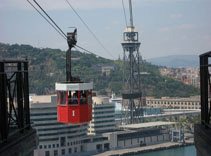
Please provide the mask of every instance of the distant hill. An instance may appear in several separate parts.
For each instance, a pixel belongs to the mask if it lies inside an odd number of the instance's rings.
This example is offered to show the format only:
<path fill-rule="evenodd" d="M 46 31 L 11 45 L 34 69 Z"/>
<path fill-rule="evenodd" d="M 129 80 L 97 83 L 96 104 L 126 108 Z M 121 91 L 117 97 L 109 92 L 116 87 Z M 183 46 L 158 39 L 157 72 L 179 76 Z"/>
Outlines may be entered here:
<path fill-rule="evenodd" d="M 169 55 L 171 56 L 159 57 L 155 58 L 147 59 L 147 61 L 155 65 L 165 66 L 170 67 L 199 67 L 199 56 L 197 55 Z"/>
<path fill-rule="evenodd" d="M 58 49 L 54 49 L 46 48 L 42 49 L 33 47 L 29 45 L 20 45 L 16 44 L 12 45 L 0 43 L 0 58 L 28 58 L 29 62 L 29 79 L 30 93 L 35 93 L 39 95 L 55 93 L 55 82 L 59 82 L 64 81 L 66 76 L 65 69 L 65 63 L 66 65 L 65 56 L 65 52 Z M 114 91 L 115 93 L 120 95 L 123 87 L 122 78 L 122 74 L 123 62 L 120 60 L 111 60 L 100 57 L 96 57 L 95 55 L 91 54 L 82 53 L 78 51 L 73 51 L 72 54 L 73 58 L 72 63 L 72 71 L 73 75 L 78 76 L 85 82 L 94 82 L 94 90 L 98 91 L 102 94 L 106 94 L 109 92 Z M 191 86 L 186 85 L 183 83 L 161 75 L 158 66 L 145 62 L 143 62 L 140 67 L 140 71 L 149 73 L 149 75 L 141 76 L 141 85 L 143 93 L 143 96 L 149 96 L 160 97 L 164 96 L 179 97 L 186 97 L 200 94 L 199 93 L 199 90 Z M 110 75 L 101 74 L 101 70 L 95 67 L 101 67 L 107 65 L 112 65 L 112 64 L 116 67 L 115 71 L 111 71 Z"/>

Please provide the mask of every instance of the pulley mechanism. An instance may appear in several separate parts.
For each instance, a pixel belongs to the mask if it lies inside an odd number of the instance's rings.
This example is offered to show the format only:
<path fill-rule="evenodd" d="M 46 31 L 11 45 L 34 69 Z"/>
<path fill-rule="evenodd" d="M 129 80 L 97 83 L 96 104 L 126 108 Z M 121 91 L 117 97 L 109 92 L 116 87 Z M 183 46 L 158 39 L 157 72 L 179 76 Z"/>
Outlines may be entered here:
<path fill-rule="evenodd" d="M 71 73 L 71 49 L 76 45 L 77 41 L 77 29 L 75 28 L 74 32 L 68 32 L 67 35 L 67 41 L 69 48 L 67 52 L 66 53 L 66 81 L 69 82 L 80 82 L 80 78 L 78 77 L 73 77 Z"/>

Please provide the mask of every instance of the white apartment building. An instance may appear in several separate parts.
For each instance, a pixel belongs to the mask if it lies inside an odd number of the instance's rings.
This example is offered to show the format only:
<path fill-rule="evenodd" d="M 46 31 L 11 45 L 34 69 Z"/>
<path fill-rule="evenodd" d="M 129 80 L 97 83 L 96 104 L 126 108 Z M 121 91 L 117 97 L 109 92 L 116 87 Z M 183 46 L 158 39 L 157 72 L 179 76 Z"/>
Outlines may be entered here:
<path fill-rule="evenodd" d="M 116 129 L 115 114 L 115 103 L 113 103 L 109 102 L 109 97 L 102 97 L 98 96 L 92 98 L 93 102 L 92 115 L 92 120 L 89 124 L 88 133 L 91 134 L 98 134 L 107 132 L 111 132 L 115 130 Z"/>
<path fill-rule="evenodd" d="M 200 109 L 201 107 L 200 101 L 200 97 L 198 96 L 193 96 L 195 97 L 185 98 L 177 98 L 163 97 L 160 99 L 159 99 L 152 97 L 146 97 L 146 105 L 150 107 L 160 107 L 164 108 L 179 109 Z"/>
<path fill-rule="evenodd" d="M 38 137 L 39 137 L 39 144 L 38 148 L 34 151 L 34 155 L 37 156 L 57 156 L 73 154 L 77 154 L 78 152 L 82 152 L 86 150 L 86 141 L 88 125 L 87 123 L 79 125 L 69 125 L 57 122 L 57 110 L 56 95 L 48 96 L 50 95 L 46 96 L 31 96 L 30 99 L 30 110 L 31 122 L 33 123 L 33 127 L 36 129 Z"/>

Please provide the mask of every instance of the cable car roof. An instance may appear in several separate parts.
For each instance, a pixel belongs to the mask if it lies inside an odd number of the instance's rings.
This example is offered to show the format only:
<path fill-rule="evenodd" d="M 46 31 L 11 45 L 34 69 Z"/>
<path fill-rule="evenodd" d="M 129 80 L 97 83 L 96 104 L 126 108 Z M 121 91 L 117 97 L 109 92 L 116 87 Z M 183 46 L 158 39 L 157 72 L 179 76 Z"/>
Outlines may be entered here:
<path fill-rule="evenodd" d="M 93 82 L 89 83 L 56 83 L 55 86 L 56 90 L 59 91 L 74 91 L 85 90 L 89 90 L 93 89 Z"/>

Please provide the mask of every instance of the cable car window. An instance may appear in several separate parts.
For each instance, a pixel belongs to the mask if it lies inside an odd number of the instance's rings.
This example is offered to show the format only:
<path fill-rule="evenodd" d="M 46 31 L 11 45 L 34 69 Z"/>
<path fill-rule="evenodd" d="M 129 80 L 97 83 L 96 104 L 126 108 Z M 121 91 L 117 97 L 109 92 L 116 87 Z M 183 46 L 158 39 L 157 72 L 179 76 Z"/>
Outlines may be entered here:
<path fill-rule="evenodd" d="M 78 104 L 78 99 L 77 92 L 76 92 L 74 93 L 73 94 L 73 100 L 72 104 Z"/>
<path fill-rule="evenodd" d="M 73 102 L 71 91 L 69 91 L 68 94 L 68 103 L 69 105 L 74 103 Z"/>
<path fill-rule="evenodd" d="M 57 104 L 59 105 L 60 104 L 59 97 L 59 92 L 57 92 Z"/>
<path fill-rule="evenodd" d="M 61 93 L 60 91 L 60 95 L 61 105 L 66 105 L 66 92 L 62 91 Z"/>
<path fill-rule="evenodd" d="M 90 90 L 88 93 L 88 104 L 92 104 L 92 95 L 91 97 L 92 93 Z"/>
<path fill-rule="evenodd" d="M 80 104 L 87 104 L 87 99 L 86 96 L 87 98 L 86 92 L 87 91 L 81 91 L 80 94 Z"/>

